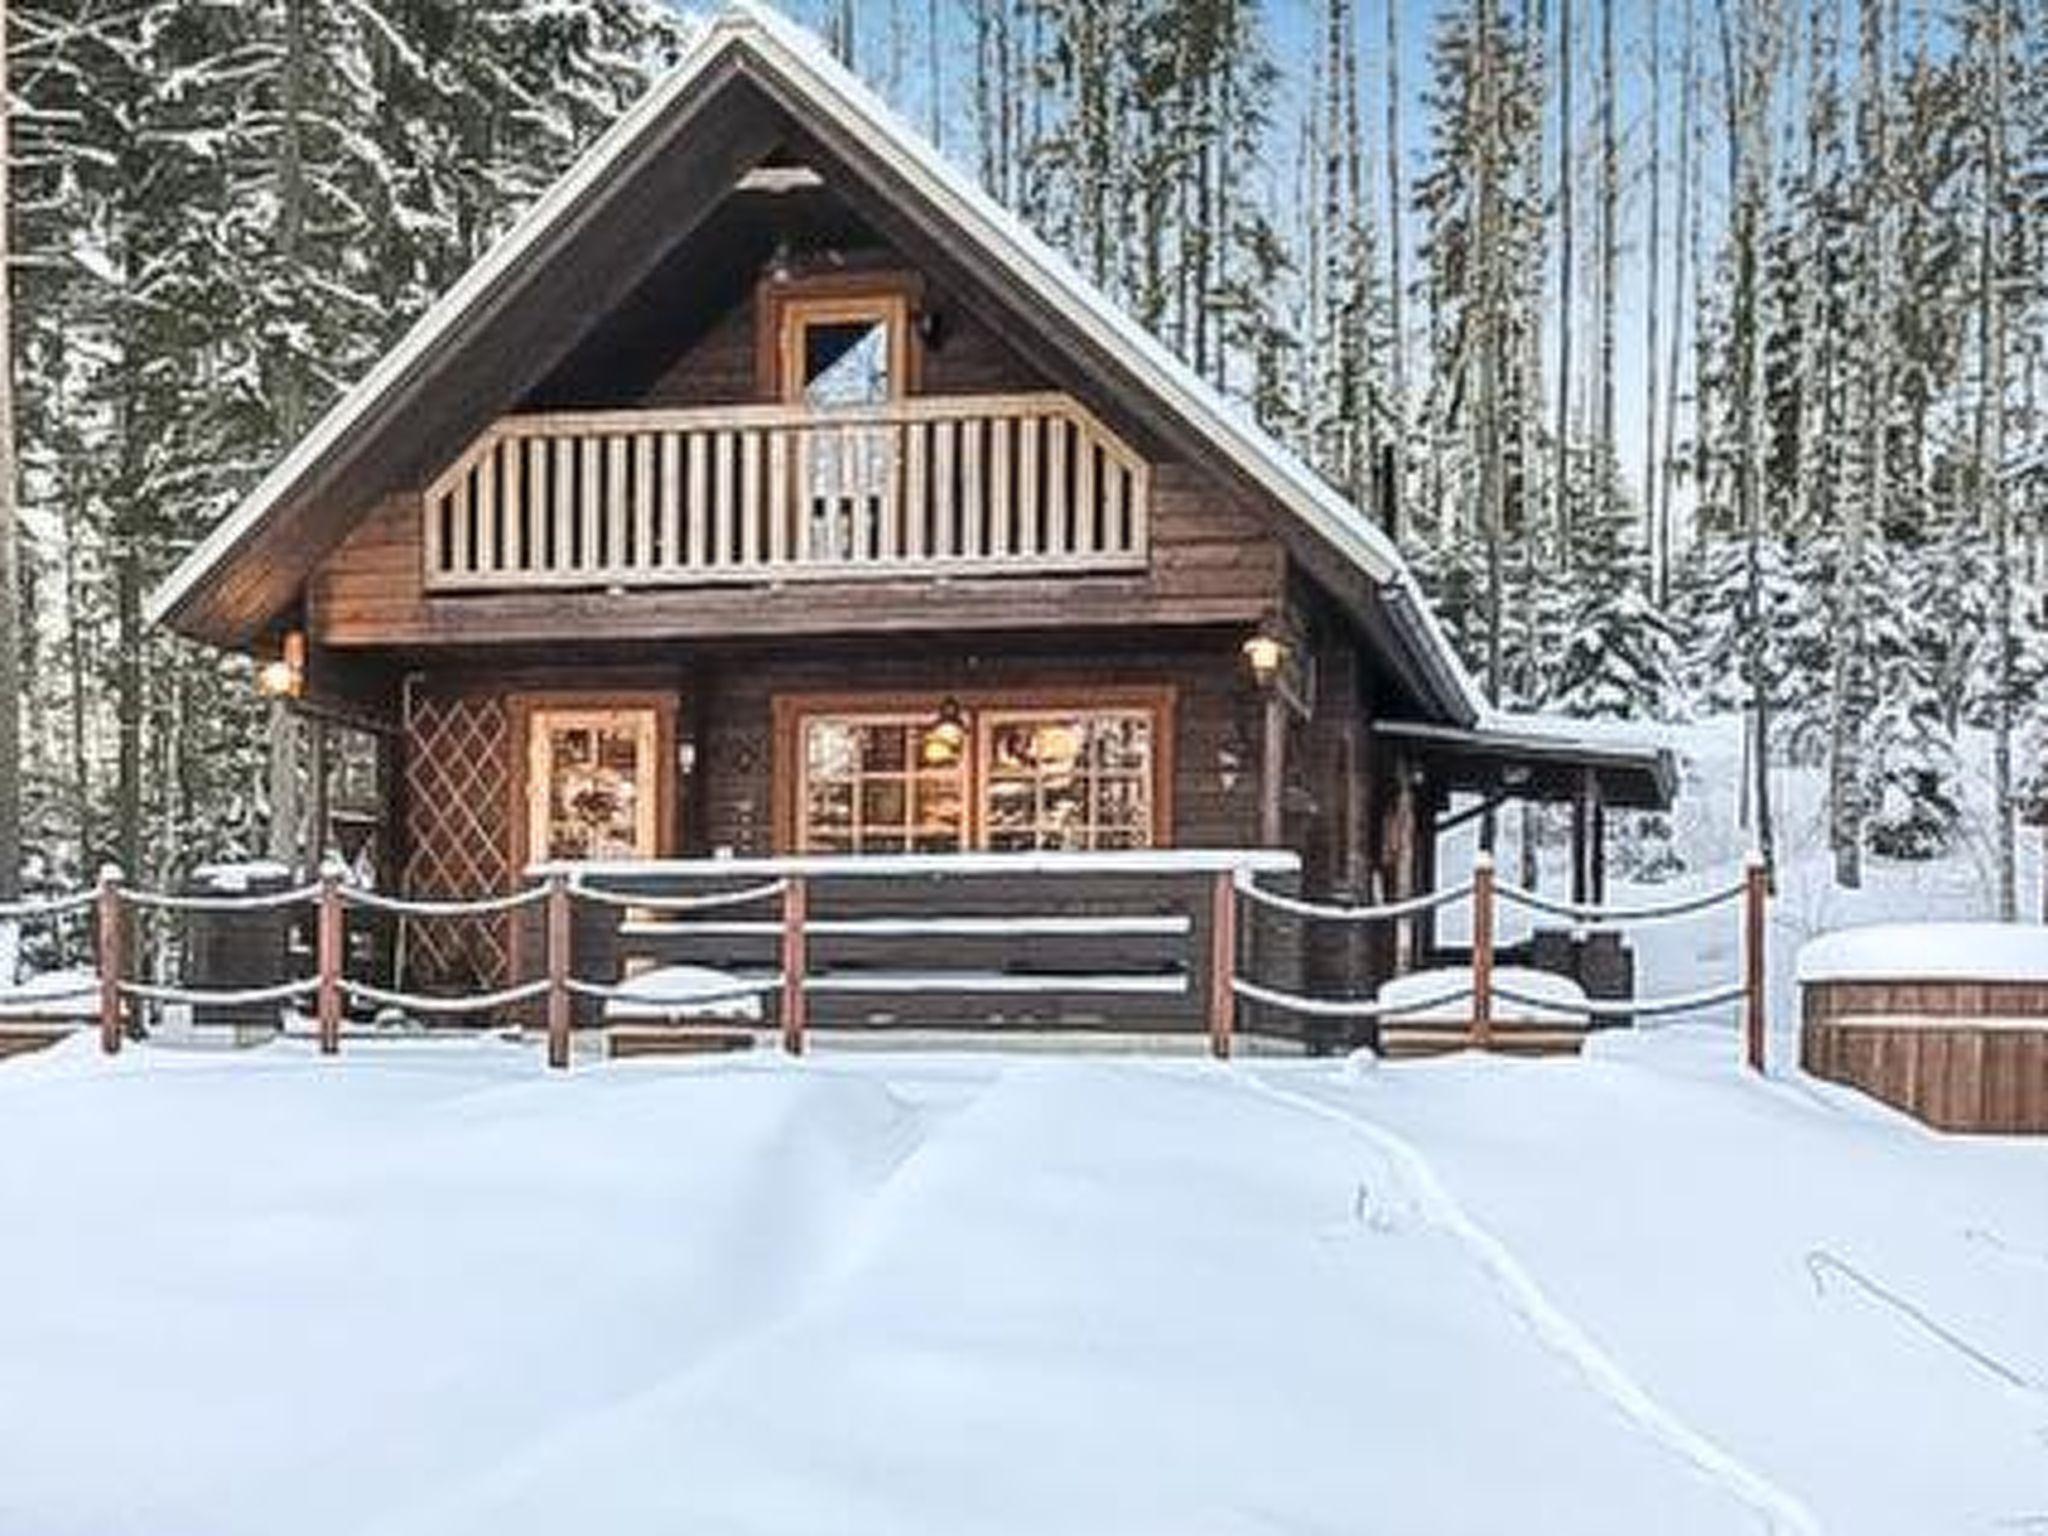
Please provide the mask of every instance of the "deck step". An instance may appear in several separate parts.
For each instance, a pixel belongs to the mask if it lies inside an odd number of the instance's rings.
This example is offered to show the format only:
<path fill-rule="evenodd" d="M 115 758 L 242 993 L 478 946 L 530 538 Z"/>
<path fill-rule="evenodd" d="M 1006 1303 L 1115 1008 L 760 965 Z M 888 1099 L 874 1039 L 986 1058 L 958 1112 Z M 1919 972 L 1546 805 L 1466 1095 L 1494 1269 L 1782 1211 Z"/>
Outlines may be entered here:
<path fill-rule="evenodd" d="M 755 1044 L 755 1030 L 742 1026 L 690 1026 L 616 1025 L 605 1030 L 606 1055 L 615 1059 L 640 1056 L 722 1054 L 752 1049 Z"/>
<path fill-rule="evenodd" d="M 1473 1047 L 1468 1029 L 1446 1026 L 1384 1025 L 1380 1032 L 1380 1054 L 1388 1059 L 1410 1059 L 1454 1053 Z M 1580 1054 L 1586 1031 L 1574 1029 L 1494 1028 L 1486 1049 L 1495 1054 L 1522 1056 L 1555 1056 Z"/>
<path fill-rule="evenodd" d="M 72 1027 L 61 1025 L 40 1026 L 36 1025 L 8 1024 L 0 1027 L 0 1059 L 44 1049 L 62 1040 L 72 1032 Z"/>

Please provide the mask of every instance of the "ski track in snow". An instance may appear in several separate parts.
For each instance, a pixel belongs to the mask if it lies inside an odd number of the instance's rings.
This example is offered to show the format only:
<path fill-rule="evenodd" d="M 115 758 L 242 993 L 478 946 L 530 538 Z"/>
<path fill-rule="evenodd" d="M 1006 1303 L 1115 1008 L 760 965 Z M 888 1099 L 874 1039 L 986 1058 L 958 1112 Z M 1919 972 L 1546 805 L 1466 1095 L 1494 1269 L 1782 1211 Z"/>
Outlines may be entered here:
<path fill-rule="evenodd" d="M 1663 1406 L 1594 1341 L 1584 1328 L 1549 1297 L 1537 1280 L 1504 1243 L 1462 1208 L 1422 1152 L 1404 1137 L 1369 1119 L 1251 1075 L 1232 1073 L 1232 1079 L 1263 1098 L 1342 1126 L 1371 1145 L 1390 1165 L 1423 1221 L 1457 1241 L 1487 1276 L 1510 1311 L 1539 1343 L 1569 1364 L 1589 1386 L 1637 1428 L 1693 1464 L 1702 1473 L 1756 1512 L 1768 1531 L 1818 1536 L 1823 1528 L 1804 1504 Z"/>

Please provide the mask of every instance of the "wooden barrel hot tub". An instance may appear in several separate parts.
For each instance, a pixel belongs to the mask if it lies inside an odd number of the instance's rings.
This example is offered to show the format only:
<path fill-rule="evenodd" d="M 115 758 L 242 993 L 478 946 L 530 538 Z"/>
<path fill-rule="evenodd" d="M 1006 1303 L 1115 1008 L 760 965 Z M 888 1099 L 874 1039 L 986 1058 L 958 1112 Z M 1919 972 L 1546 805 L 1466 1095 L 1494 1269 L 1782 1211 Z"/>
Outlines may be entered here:
<path fill-rule="evenodd" d="M 1826 935 L 1801 948 L 1797 973 L 1803 1000 L 1801 1066 L 1814 1075 L 1858 1088 L 1944 1131 L 2048 1134 L 2048 927 L 1987 923 L 1866 926 Z"/>

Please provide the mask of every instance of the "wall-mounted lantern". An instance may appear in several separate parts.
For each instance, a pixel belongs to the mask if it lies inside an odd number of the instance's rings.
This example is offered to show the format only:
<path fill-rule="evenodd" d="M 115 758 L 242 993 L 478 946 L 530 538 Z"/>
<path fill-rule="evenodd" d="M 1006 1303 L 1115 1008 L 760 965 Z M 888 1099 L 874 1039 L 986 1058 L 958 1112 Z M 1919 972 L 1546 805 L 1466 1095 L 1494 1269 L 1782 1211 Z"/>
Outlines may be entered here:
<path fill-rule="evenodd" d="M 921 751 L 925 763 L 932 766 L 946 765 L 958 760 L 966 744 L 967 728 L 964 711 L 958 699 L 949 695 L 941 703 L 934 721 L 925 731 Z"/>
<path fill-rule="evenodd" d="M 259 693 L 268 698 L 298 698 L 304 693 L 306 644 L 303 631 L 293 630 L 284 634 L 279 655 L 259 663 L 256 674 L 256 685 Z"/>

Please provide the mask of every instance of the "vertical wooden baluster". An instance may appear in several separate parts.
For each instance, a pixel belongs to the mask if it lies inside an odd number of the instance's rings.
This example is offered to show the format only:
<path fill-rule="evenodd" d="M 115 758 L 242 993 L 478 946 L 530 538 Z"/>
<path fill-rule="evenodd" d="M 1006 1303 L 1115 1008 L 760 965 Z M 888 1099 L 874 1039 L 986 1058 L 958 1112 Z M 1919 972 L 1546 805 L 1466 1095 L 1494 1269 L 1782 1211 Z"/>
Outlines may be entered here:
<path fill-rule="evenodd" d="M 579 524 L 581 531 L 579 570 L 595 571 L 605 563 L 602 522 L 604 514 L 603 478 L 603 439 L 594 434 L 580 438 L 581 480 L 579 488 Z"/>
<path fill-rule="evenodd" d="M 1209 988 L 1208 1005 L 1211 1055 L 1219 1059 L 1230 1058 L 1236 1008 L 1235 980 L 1238 948 L 1237 925 L 1237 900 L 1234 871 L 1226 869 L 1214 873 L 1211 891 Z"/>
<path fill-rule="evenodd" d="M 551 570 L 553 559 L 548 544 L 547 501 L 548 475 L 548 444 L 545 438 L 536 437 L 525 441 L 526 548 L 529 569 L 538 572 Z"/>
<path fill-rule="evenodd" d="M 451 500 L 452 510 L 451 517 L 452 549 L 450 553 L 450 570 L 459 575 L 466 575 L 473 570 L 472 551 L 472 523 L 471 472 L 465 468 L 456 478 Z"/>
<path fill-rule="evenodd" d="M 627 565 L 631 518 L 630 486 L 628 482 L 629 444 L 626 436 L 619 434 L 606 438 L 606 469 L 602 526 L 604 542 L 602 564 L 609 574 L 616 574 Z"/>
<path fill-rule="evenodd" d="M 1767 1019 L 1766 970 L 1767 918 L 1769 869 L 1762 852 L 1752 850 L 1746 858 L 1744 873 L 1743 923 L 1745 1057 L 1750 1069 L 1761 1074 L 1766 1070 Z"/>
<path fill-rule="evenodd" d="M 907 529 L 905 558 L 911 562 L 921 561 L 927 553 L 929 512 L 928 473 L 930 422 L 914 421 L 905 425 L 908 456 L 904 513 Z"/>
<path fill-rule="evenodd" d="M 572 572 L 578 565 L 576 499 L 578 442 L 575 438 L 561 437 L 551 442 L 554 475 L 551 509 L 554 533 L 552 569 L 559 573 Z"/>
<path fill-rule="evenodd" d="M 682 448 L 686 458 L 689 543 L 686 564 L 690 569 L 701 570 L 711 563 L 710 543 L 709 444 L 702 433 L 693 431 L 682 440 Z"/>
<path fill-rule="evenodd" d="M 791 556 L 789 432 L 778 426 L 769 431 L 767 441 L 768 460 L 767 469 L 768 500 L 769 562 L 777 568 L 787 564 Z"/>
<path fill-rule="evenodd" d="M 320 868 L 316 918 L 317 1014 L 319 1053 L 330 1056 L 339 1052 L 342 1011 L 342 977 L 345 955 L 345 927 L 340 882 L 340 867 L 328 860 Z"/>
<path fill-rule="evenodd" d="M 741 441 L 741 462 L 742 474 L 740 499 L 742 540 L 741 561 L 749 567 L 757 566 L 762 558 L 762 544 L 761 433 L 749 430 L 743 434 Z"/>
<path fill-rule="evenodd" d="M 985 524 L 985 501 L 983 485 L 983 421 L 979 418 L 966 418 L 960 423 L 961 443 L 961 512 L 964 534 L 960 553 L 969 558 L 981 558 L 989 547 Z"/>
<path fill-rule="evenodd" d="M 1043 551 L 1048 556 L 1059 557 L 1070 552 L 1070 514 L 1069 449 L 1070 425 L 1064 418 L 1055 416 L 1044 419 L 1048 440 L 1047 485 L 1048 492 L 1047 521 Z"/>
<path fill-rule="evenodd" d="M 1097 499 L 1097 449 L 1093 438 L 1076 423 L 1074 427 L 1074 449 L 1076 456 L 1076 482 L 1073 545 L 1076 553 L 1091 554 L 1098 548 L 1099 510 Z"/>
<path fill-rule="evenodd" d="M 489 442 L 475 460 L 475 500 L 476 532 L 474 548 L 476 569 L 481 574 L 491 574 L 499 568 L 499 547 L 497 507 L 496 445 Z"/>
<path fill-rule="evenodd" d="M 1019 437 L 1017 523 L 1018 528 L 1017 553 L 1029 557 L 1041 549 L 1040 524 L 1042 501 L 1039 465 L 1043 418 L 1028 413 L 1017 419 L 1016 426 Z"/>
<path fill-rule="evenodd" d="M 713 546 L 711 563 L 718 566 L 731 565 L 736 557 L 732 508 L 735 436 L 731 430 L 719 430 L 715 437 L 715 458 L 713 466 Z"/>
<path fill-rule="evenodd" d="M 998 557 L 1010 555 L 1012 548 L 1011 522 L 1013 503 L 1011 479 L 1011 444 L 1014 422 L 1010 418 L 998 416 L 991 419 L 990 465 L 989 552 Z"/>
<path fill-rule="evenodd" d="M 641 430 L 635 434 L 633 440 L 634 455 L 633 496 L 635 519 L 631 565 L 637 572 L 651 571 L 655 567 L 654 544 L 657 491 L 655 476 L 655 434 Z"/>
<path fill-rule="evenodd" d="M 529 569 L 525 541 L 526 523 L 523 477 L 525 450 L 521 440 L 512 438 L 503 442 L 498 450 L 501 457 L 501 512 L 503 541 L 500 552 L 502 569 L 516 573 Z"/>
<path fill-rule="evenodd" d="M 885 453 L 879 490 L 881 523 L 877 539 L 876 558 L 883 562 L 894 562 L 901 558 L 903 546 L 903 503 L 907 470 L 907 438 L 915 429 L 915 423 L 897 422 L 886 428 Z"/>
<path fill-rule="evenodd" d="M 96 907 L 99 988 L 98 994 L 101 1049 L 108 1055 L 117 1054 L 121 1048 L 124 1022 L 122 988 L 125 967 L 123 911 L 121 896 L 122 873 L 119 867 L 109 863 L 100 869 Z"/>
<path fill-rule="evenodd" d="M 425 568 L 430 577 L 439 577 L 446 574 L 448 569 L 444 537 L 444 527 L 448 512 L 448 500 L 445 493 L 424 498 L 422 507 Z"/>
<path fill-rule="evenodd" d="M 548 872 L 545 906 L 545 944 L 548 988 L 546 998 L 547 1057 L 551 1069 L 566 1069 L 570 1064 L 571 1022 L 571 996 L 568 984 L 570 974 L 572 922 L 570 893 L 566 878 L 559 870 Z"/>
<path fill-rule="evenodd" d="M 1127 478 L 1123 465 L 1105 454 L 1103 465 L 1103 505 L 1100 544 L 1107 552 L 1118 554 L 1127 553 L 1130 547 L 1124 520 L 1124 513 Z"/>
<path fill-rule="evenodd" d="M 1472 901 L 1473 906 L 1472 1005 L 1471 1045 L 1482 1050 L 1489 1048 L 1492 1035 L 1492 995 L 1494 960 L 1495 904 L 1495 871 L 1491 855 L 1483 851 L 1475 858 Z"/>
<path fill-rule="evenodd" d="M 807 946 L 806 942 L 807 892 L 805 879 L 799 874 L 786 878 L 783 895 L 781 947 L 782 988 L 781 993 L 781 1018 L 784 1049 L 790 1056 L 802 1055 L 805 1047 Z"/>
<path fill-rule="evenodd" d="M 936 558 L 950 560 L 960 552 L 955 474 L 956 457 L 955 452 L 956 423 L 950 420 L 940 420 L 933 423 L 934 438 L 932 471 L 933 509 L 933 544 L 930 552 Z"/>
<path fill-rule="evenodd" d="M 660 436 L 660 564 L 665 573 L 676 573 L 684 567 L 685 559 L 681 544 L 682 533 L 681 458 L 683 440 L 677 432 L 665 431 Z"/>

